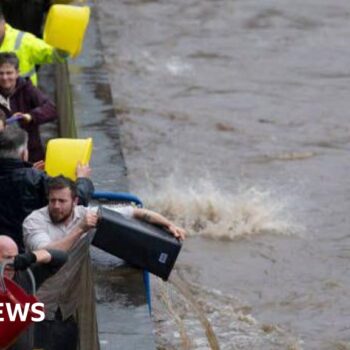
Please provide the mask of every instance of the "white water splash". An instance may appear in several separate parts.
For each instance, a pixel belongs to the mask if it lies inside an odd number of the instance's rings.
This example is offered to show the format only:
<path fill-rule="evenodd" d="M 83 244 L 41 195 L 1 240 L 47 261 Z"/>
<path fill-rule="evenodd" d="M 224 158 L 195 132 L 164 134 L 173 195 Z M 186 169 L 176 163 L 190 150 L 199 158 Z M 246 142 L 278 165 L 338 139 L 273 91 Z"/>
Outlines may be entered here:
<path fill-rule="evenodd" d="M 195 184 L 185 186 L 174 180 L 174 177 L 169 177 L 155 190 L 149 190 L 141 196 L 145 199 L 146 207 L 156 210 L 185 228 L 189 235 L 199 235 L 216 239 L 231 239 L 265 233 L 282 234 L 280 235 L 300 234 L 304 228 L 297 224 L 288 210 L 288 201 L 284 198 L 277 198 L 269 191 L 252 188 L 244 190 L 239 190 L 235 193 L 221 193 L 209 180 L 202 180 Z"/>

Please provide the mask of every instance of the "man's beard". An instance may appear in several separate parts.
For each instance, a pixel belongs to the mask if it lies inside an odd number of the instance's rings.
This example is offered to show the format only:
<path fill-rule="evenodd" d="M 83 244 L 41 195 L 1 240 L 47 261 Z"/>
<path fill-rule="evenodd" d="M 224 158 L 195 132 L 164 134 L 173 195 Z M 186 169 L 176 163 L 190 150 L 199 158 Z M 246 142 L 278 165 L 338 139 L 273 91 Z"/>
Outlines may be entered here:
<path fill-rule="evenodd" d="M 60 217 L 58 218 L 53 215 L 52 214 L 49 209 L 49 214 L 51 221 L 55 224 L 59 224 L 64 222 L 69 218 L 72 216 L 73 208 L 74 210 L 74 206 L 73 204 L 69 212 L 69 213 L 62 217 Z"/>

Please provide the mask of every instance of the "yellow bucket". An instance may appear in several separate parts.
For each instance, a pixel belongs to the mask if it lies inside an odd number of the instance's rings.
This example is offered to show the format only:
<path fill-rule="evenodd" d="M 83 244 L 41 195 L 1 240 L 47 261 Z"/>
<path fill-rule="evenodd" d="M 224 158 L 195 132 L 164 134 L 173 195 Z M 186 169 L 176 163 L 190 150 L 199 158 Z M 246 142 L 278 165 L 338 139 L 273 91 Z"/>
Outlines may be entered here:
<path fill-rule="evenodd" d="M 85 165 L 89 163 L 91 156 L 93 143 L 92 138 L 84 139 L 76 139 L 58 138 L 56 139 L 52 139 L 48 142 L 47 147 L 45 163 L 45 170 L 49 176 L 54 176 L 63 175 L 73 180 L 76 180 L 76 167 L 79 162 L 83 165 Z"/>
<path fill-rule="evenodd" d="M 47 16 L 44 31 L 44 40 L 53 47 L 69 52 L 72 57 L 76 57 L 80 53 L 86 30 L 89 22 L 90 12 L 90 8 L 87 6 L 82 6 L 64 5 L 56 4 L 51 7 Z"/>

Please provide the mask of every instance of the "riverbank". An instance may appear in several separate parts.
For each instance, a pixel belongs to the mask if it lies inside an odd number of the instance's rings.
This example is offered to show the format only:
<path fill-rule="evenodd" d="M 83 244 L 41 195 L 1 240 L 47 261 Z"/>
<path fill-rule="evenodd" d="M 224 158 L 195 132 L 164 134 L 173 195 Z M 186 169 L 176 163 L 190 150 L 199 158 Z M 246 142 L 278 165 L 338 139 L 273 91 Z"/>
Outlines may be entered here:
<path fill-rule="evenodd" d="M 105 68 L 104 58 L 102 52 L 100 34 L 96 22 L 96 10 L 94 1 L 86 3 L 91 7 L 91 18 L 84 44 L 84 49 L 78 59 L 69 61 L 69 72 L 72 89 L 74 108 L 78 137 L 93 137 L 94 146 L 91 164 L 93 171 L 92 177 L 96 190 L 123 191 L 128 191 L 128 183 L 127 172 L 120 141 L 120 130 L 114 109 L 108 74 Z M 136 349 L 141 347 L 146 350 L 154 349 L 153 328 L 148 310 L 142 272 L 127 266 L 117 259 L 92 247 L 96 288 L 98 326 L 101 345 L 101 349 L 105 350 L 128 349 Z"/>

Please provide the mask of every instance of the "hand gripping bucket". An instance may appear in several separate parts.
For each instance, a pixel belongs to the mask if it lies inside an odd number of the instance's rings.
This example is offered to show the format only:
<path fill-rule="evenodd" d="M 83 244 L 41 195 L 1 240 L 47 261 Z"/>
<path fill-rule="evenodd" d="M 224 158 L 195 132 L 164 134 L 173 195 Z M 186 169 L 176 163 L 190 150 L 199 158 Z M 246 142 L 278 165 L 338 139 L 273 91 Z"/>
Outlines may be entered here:
<path fill-rule="evenodd" d="M 78 163 L 85 165 L 89 163 L 92 151 L 93 143 L 92 138 L 82 139 L 56 138 L 58 139 L 52 139 L 48 142 L 45 160 L 45 170 L 49 176 L 54 176 L 63 175 L 73 180 L 76 180 L 76 167 Z"/>
<path fill-rule="evenodd" d="M 79 55 L 89 21 L 90 15 L 90 8 L 87 6 L 80 6 L 57 4 L 51 7 L 47 16 L 44 31 L 44 40 L 52 46 L 70 53 L 73 58 Z"/>
<path fill-rule="evenodd" d="M 0 315 L 3 320 L 0 321 L 0 349 L 5 349 L 15 342 L 17 338 L 22 332 L 28 328 L 31 323 L 31 318 L 38 316 L 31 312 L 30 307 L 25 321 L 21 321 L 17 315 L 15 321 L 10 321 L 5 305 L 7 304 L 14 307 L 16 304 L 20 304 L 23 311 L 26 303 L 33 304 L 38 302 L 37 298 L 33 295 L 28 294 L 12 280 L 4 276 L 5 266 L 12 262 L 8 261 L 0 265 L 0 303 L 3 303 L 2 313 Z M 35 294 L 35 283 L 34 278 L 30 270 L 26 270 L 29 275 L 32 285 L 33 294 Z"/>

